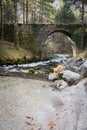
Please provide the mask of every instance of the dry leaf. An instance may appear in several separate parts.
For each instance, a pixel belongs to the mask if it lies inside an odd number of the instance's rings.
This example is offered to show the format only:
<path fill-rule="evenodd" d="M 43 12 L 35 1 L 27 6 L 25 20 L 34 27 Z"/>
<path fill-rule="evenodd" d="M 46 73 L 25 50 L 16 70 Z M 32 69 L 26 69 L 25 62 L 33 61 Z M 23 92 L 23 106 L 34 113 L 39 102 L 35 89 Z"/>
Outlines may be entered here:
<path fill-rule="evenodd" d="M 26 122 L 27 125 L 35 126 L 35 124 L 34 123 Z"/>
<path fill-rule="evenodd" d="M 50 121 L 48 125 L 50 126 L 50 129 L 52 129 L 56 124 L 52 121 Z"/>
<path fill-rule="evenodd" d="M 55 114 L 58 115 L 60 114 Z"/>
<path fill-rule="evenodd" d="M 31 117 L 27 116 L 25 117 L 31 119 Z"/>
<path fill-rule="evenodd" d="M 26 116 L 26 118 L 33 120 L 35 119 L 32 117 Z"/>
<path fill-rule="evenodd" d="M 29 129 L 32 130 L 34 130 L 34 128 Z"/>

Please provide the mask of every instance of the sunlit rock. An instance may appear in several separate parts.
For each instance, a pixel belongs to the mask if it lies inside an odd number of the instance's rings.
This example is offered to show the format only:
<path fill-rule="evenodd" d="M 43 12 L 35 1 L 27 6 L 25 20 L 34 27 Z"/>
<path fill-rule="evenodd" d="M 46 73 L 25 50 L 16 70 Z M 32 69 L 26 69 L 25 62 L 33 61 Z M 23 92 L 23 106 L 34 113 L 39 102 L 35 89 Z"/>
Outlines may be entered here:
<path fill-rule="evenodd" d="M 29 70 L 20 70 L 20 72 L 25 73 L 29 73 Z"/>
<path fill-rule="evenodd" d="M 33 74 L 34 73 L 34 69 L 32 68 L 31 67 L 28 71 L 29 74 Z"/>
<path fill-rule="evenodd" d="M 58 73 L 63 70 L 64 70 L 64 65 L 61 64 L 59 65 L 55 68 L 53 69 L 54 73 Z"/>
<path fill-rule="evenodd" d="M 58 79 L 58 73 L 49 73 L 48 78 L 48 80 L 52 81 Z"/>
<path fill-rule="evenodd" d="M 43 74 L 45 73 L 39 70 L 35 70 L 34 74 Z"/>

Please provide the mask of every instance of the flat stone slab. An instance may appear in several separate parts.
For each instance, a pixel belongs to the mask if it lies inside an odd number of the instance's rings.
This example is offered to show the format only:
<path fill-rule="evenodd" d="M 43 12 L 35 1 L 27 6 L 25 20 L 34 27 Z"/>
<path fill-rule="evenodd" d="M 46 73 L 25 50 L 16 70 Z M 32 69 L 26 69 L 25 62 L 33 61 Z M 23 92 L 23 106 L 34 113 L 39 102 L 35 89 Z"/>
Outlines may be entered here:
<path fill-rule="evenodd" d="M 85 86 L 84 85 L 87 80 L 87 79 L 82 80 L 81 82 L 74 86 L 70 87 L 67 88 L 60 92 L 58 91 L 52 91 L 52 87 L 49 87 L 50 82 L 35 80 L 18 78 L 8 77 L 1 77 L 0 75 L 0 130 L 86 130 L 87 128 L 87 94 L 85 90 Z"/>

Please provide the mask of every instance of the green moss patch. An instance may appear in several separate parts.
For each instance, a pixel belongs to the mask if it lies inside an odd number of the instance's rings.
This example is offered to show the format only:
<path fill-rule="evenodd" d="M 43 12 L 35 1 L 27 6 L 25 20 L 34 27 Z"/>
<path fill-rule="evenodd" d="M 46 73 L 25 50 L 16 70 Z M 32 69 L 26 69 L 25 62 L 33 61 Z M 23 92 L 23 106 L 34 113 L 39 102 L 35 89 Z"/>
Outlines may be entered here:
<path fill-rule="evenodd" d="M 82 57 L 87 58 L 87 51 L 82 51 L 84 52 L 80 52 L 78 55 L 78 57 Z"/>
<path fill-rule="evenodd" d="M 0 64 L 13 64 L 17 63 L 15 64 L 21 63 L 19 64 L 24 63 L 31 62 L 39 60 L 39 57 L 32 52 L 32 51 L 21 48 L 18 49 L 14 46 L 2 44 L 0 46 Z"/>

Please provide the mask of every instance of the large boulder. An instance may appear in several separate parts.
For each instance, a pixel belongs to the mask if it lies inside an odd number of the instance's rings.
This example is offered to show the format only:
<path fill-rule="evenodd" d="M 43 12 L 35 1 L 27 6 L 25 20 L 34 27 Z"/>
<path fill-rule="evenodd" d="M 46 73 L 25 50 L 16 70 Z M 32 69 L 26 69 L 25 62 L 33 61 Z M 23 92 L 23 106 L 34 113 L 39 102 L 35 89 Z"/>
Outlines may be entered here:
<path fill-rule="evenodd" d="M 84 59 L 82 58 L 77 58 L 79 59 L 74 58 L 70 58 L 72 59 L 69 59 L 66 65 L 65 69 L 68 70 L 75 71 L 73 72 L 79 73 L 80 69 L 79 67 L 84 63 Z"/>
<path fill-rule="evenodd" d="M 85 78 L 87 75 L 87 59 L 80 67 L 80 74 L 84 76 Z"/>
<path fill-rule="evenodd" d="M 78 83 L 78 80 L 79 82 L 82 77 L 81 75 L 75 72 L 73 72 L 69 70 L 65 70 L 61 72 L 60 71 L 59 77 L 63 79 L 64 80 L 70 84 L 68 85 L 72 85 Z"/>

